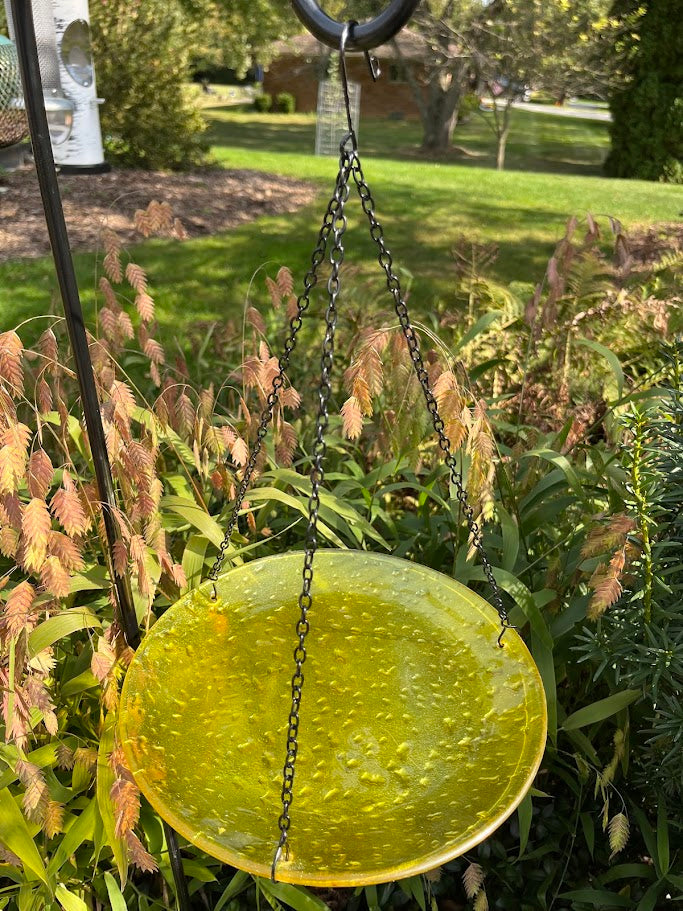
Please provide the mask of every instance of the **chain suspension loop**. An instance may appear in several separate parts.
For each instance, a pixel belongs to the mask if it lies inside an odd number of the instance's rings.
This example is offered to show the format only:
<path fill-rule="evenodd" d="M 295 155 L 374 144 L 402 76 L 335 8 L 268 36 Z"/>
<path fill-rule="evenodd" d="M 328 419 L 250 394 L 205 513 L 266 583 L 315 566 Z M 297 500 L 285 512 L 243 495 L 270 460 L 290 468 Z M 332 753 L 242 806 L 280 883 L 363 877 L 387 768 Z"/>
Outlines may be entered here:
<path fill-rule="evenodd" d="M 329 237 L 334 225 L 339 204 L 338 197 L 338 187 L 348 183 L 351 165 L 348 160 L 345 172 L 340 171 L 337 176 L 334 193 L 328 204 L 314 251 L 311 257 L 311 266 L 304 279 L 304 289 L 297 301 L 297 312 L 290 321 L 290 331 L 285 343 L 283 353 L 279 359 L 279 371 L 273 379 L 272 388 L 261 416 L 256 438 L 251 451 L 235 501 L 226 532 L 219 548 L 217 557 L 208 575 L 208 579 L 215 583 L 223 565 L 245 496 L 250 485 L 253 473 L 279 397 L 290 361 L 291 355 L 296 346 L 297 336 L 302 324 L 302 318 L 310 304 L 310 294 L 318 281 L 318 270 L 325 258 Z M 214 598 L 216 593 L 214 585 Z"/>
<path fill-rule="evenodd" d="M 363 209 L 369 221 L 371 238 L 379 249 L 378 261 L 386 275 L 388 289 L 394 300 L 394 306 L 426 403 L 439 444 L 444 456 L 457 497 L 465 515 L 472 542 L 480 557 L 484 573 L 492 591 L 494 605 L 499 615 L 502 629 L 497 643 L 502 647 L 502 639 L 506 629 L 512 628 L 502 597 L 483 543 L 482 534 L 462 482 L 459 468 L 448 437 L 445 432 L 445 424 L 439 413 L 436 400 L 431 390 L 417 335 L 411 323 L 407 306 L 403 298 L 400 281 L 393 269 L 393 258 L 385 242 L 383 228 L 375 215 L 375 202 L 365 178 L 359 157 L 354 155 L 352 171 Z"/>
<path fill-rule="evenodd" d="M 330 251 L 331 272 L 327 284 L 328 304 L 325 316 L 326 329 L 322 349 L 318 413 L 316 423 L 316 434 L 313 449 L 313 462 L 310 474 L 311 488 L 309 503 L 302 590 L 298 600 L 300 616 L 296 626 L 298 641 L 294 653 L 295 670 L 291 680 L 292 701 L 288 721 L 286 752 L 281 793 L 282 811 L 278 821 L 280 834 L 271 869 L 271 879 L 275 881 L 276 869 L 283 852 L 287 851 L 287 841 L 291 822 L 290 818 L 298 745 L 299 718 L 304 680 L 303 666 L 306 660 L 305 640 L 310 628 L 308 616 L 313 600 L 311 593 L 314 557 L 318 546 L 317 529 L 321 486 L 324 482 L 324 461 L 327 449 L 325 437 L 329 422 L 329 403 L 331 396 L 331 377 L 334 355 L 334 339 L 337 321 L 337 300 L 341 289 L 340 270 L 344 257 L 343 240 L 347 225 L 345 206 L 350 190 L 349 179 L 355 152 L 346 150 L 347 137 L 342 145 L 339 175 L 334 196 L 336 203 L 333 212 L 333 245 Z"/>

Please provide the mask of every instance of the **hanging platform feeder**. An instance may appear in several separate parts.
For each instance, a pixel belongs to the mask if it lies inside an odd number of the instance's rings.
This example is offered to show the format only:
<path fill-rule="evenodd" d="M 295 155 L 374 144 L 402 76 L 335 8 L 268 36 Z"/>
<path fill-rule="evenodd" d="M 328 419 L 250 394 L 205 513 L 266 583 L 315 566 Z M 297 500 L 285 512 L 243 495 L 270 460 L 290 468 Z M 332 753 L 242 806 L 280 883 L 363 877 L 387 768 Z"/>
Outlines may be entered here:
<path fill-rule="evenodd" d="M 350 886 L 383 882 L 429 870 L 470 849 L 499 826 L 521 801 L 538 769 L 545 742 L 545 700 L 538 672 L 520 636 L 508 630 L 504 648 L 499 648 L 500 619 L 491 605 L 454 580 L 432 570 L 392 557 L 349 551 L 317 551 L 315 575 L 315 604 L 309 615 L 312 629 L 306 665 L 306 698 L 299 725 L 300 748 L 289 856 L 278 861 L 278 880 L 322 886 Z M 279 801 L 282 778 L 282 745 L 289 708 L 288 671 L 292 658 L 292 617 L 296 614 L 302 553 L 262 558 L 221 575 L 214 601 L 210 583 L 182 598 L 156 623 L 139 648 L 125 679 L 119 736 L 135 779 L 152 806 L 188 840 L 229 864 L 262 876 L 270 876 L 273 847 L 273 808 Z"/>
<path fill-rule="evenodd" d="M 524 644 L 511 625 L 438 406 L 361 163 L 351 115 L 344 49 L 358 46 L 353 22 L 340 30 L 340 67 L 348 130 L 341 143 L 338 175 L 284 348 L 209 582 L 175 603 L 149 631 L 128 669 L 121 700 L 119 736 L 137 784 L 161 816 L 198 847 L 240 869 L 285 881 L 318 886 L 349 886 L 384 882 L 427 871 L 474 847 L 506 819 L 526 794 L 541 761 L 547 726 L 545 699 L 539 674 Z M 493 606 L 454 580 L 404 560 L 362 552 L 318 550 L 317 522 L 325 476 L 326 437 L 349 195 L 353 186 L 358 194 L 455 495 L 493 597 Z M 322 262 L 330 264 L 304 553 L 269 557 L 220 573 L 272 418 Z M 407 11 L 417 0 L 395 0 L 390 9 Z M 311 3 L 292 0 L 299 13 Z M 377 68 L 367 53 L 374 78 Z"/>

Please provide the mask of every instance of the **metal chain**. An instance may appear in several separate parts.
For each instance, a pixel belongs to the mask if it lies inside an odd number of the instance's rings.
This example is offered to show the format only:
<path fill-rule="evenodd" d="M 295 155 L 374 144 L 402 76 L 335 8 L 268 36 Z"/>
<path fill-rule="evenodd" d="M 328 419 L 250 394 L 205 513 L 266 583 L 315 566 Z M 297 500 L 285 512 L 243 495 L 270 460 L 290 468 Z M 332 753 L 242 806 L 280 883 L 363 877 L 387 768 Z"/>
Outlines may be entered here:
<path fill-rule="evenodd" d="M 314 556 L 318 546 L 317 525 L 320 502 L 320 488 L 324 481 L 324 461 L 327 449 L 325 435 L 329 422 L 329 403 L 331 395 L 331 378 L 334 356 L 334 339 L 337 321 L 337 300 L 341 289 L 340 270 L 344 257 L 343 239 L 347 225 L 345 206 L 350 191 L 349 178 L 355 153 L 347 151 L 345 141 L 341 147 L 340 169 L 334 197 L 337 203 L 333 215 L 333 245 L 330 252 L 331 273 L 327 284 L 328 304 L 325 316 L 326 329 L 322 349 L 318 413 L 310 479 L 311 483 L 302 588 L 299 598 L 300 617 L 296 625 L 298 643 L 294 651 L 295 670 L 291 682 L 292 701 L 289 716 L 281 795 L 282 809 L 278 822 L 280 834 L 271 869 L 271 879 L 275 880 L 276 866 L 287 847 L 296 763 L 298 752 L 299 717 L 304 680 L 303 666 L 306 660 L 305 640 L 310 628 L 308 616 L 313 600 L 311 592 Z"/>
<path fill-rule="evenodd" d="M 370 223 L 370 234 L 379 250 L 378 261 L 386 275 L 388 289 L 394 300 L 394 305 L 408 348 L 432 421 L 433 427 L 450 473 L 451 481 L 466 518 L 472 542 L 480 557 L 484 573 L 492 591 L 494 605 L 500 617 L 502 629 L 497 643 L 502 647 L 502 638 L 506 629 L 513 628 L 509 622 L 508 614 L 483 543 L 482 534 L 462 483 L 460 471 L 448 437 L 445 432 L 445 424 L 439 413 L 436 399 L 430 388 L 429 378 L 420 349 L 419 340 L 411 323 L 407 306 L 403 298 L 400 281 L 393 269 L 393 258 L 385 242 L 383 229 L 375 214 L 375 203 L 364 175 L 359 157 L 356 153 L 353 157 L 352 171 L 363 209 Z"/>
<path fill-rule="evenodd" d="M 269 428 L 290 361 L 291 355 L 296 346 L 297 335 L 302 325 L 302 317 L 310 304 L 310 293 L 317 283 L 319 267 L 325 258 L 329 236 L 333 228 L 339 204 L 338 191 L 340 185 L 348 184 L 351 164 L 348 160 L 343 174 L 341 169 L 337 176 L 334 193 L 328 204 L 314 251 L 311 257 L 311 267 L 303 280 L 304 289 L 297 301 L 297 311 L 289 323 L 290 331 L 285 343 L 283 352 L 278 362 L 279 370 L 272 382 L 272 387 L 261 415 L 257 435 L 238 490 L 229 522 L 215 561 L 208 575 L 208 579 L 214 582 L 213 597 L 217 596 L 215 584 L 224 562 L 234 529 L 237 524 L 243 501 L 249 487 L 263 441 Z"/>

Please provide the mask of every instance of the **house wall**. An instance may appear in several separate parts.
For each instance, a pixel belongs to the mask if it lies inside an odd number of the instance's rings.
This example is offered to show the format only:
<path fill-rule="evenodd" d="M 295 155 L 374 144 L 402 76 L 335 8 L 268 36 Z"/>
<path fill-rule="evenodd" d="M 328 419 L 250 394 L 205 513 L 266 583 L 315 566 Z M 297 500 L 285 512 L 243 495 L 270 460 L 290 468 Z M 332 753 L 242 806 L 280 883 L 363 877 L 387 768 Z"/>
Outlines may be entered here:
<path fill-rule="evenodd" d="M 361 84 L 361 116 L 383 118 L 399 117 L 413 120 L 420 118 L 409 84 L 403 82 L 390 81 L 390 62 L 382 63 L 383 74 L 377 82 L 373 83 L 364 57 L 347 58 L 347 69 L 350 80 Z M 297 111 L 314 112 L 317 108 L 318 81 L 320 65 L 319 61 L 308 62 L 301 57 L 283 56 L 272 62 L 264 77 L 263 89 L 274 97 L 281 92 L 290 92 L 296 97 Z"/>

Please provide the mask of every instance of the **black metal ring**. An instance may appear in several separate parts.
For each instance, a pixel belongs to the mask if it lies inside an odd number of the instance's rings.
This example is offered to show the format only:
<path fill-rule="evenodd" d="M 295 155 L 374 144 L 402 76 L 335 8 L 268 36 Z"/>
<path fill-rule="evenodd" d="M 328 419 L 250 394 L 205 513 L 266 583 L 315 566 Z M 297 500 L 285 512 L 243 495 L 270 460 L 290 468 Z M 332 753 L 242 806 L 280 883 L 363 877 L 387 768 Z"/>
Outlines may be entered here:
<path fill-rule="evenodd" d="M 391 40 L 408 22 L 421 0 L 392 0 L 387 9 L 370 21 L 354 26 L 348 40 L 348 50 L 369 51 Z M 321 10 L 316 0 L 291 0 L 295 13 L 311 33 L 320 41 L 338 51 L 344 28 L 344 24 L 336 21 Z"/>

